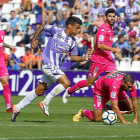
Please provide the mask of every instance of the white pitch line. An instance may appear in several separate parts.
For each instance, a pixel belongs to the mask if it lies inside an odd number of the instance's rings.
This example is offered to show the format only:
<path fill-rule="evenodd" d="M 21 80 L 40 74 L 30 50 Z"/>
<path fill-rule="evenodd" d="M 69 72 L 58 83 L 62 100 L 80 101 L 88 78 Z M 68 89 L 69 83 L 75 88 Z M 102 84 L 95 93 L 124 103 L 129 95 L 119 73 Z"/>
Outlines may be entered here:
<path fill-rule="evenodd" d="M 8 138 L 0 138 L 0 140 L 5 140 L 16 139 L 14 140 L 19 139 L 17 140 L 22 139 L 27 139 L 25 140 L 30 139 L 64 139 L 68 138 L 66 139 L 78 138 L 82 139 L 89 138 L 119 138 L 124 137 L 122 138 L 127 137 L 140 137 L 140 135 L 114 135 L 110 136 L 67 136 L 53 137 L 32 137 L 30 138 L 24 137 L 12 138 L 14 137 Z"/>
<path fill-rule="evenodd" d="M 9 127 L 29 127 L 27 126 L 31 127 L 38 126 L 36 127 L 41 126 L 42 127 L 51 126 L 55 126 L 55 124 L 50 124 L 46 125 L 0 125 L 0 126 Z M 133 125 L 115 125 L 117 124 L 111 125 L 103 125 L 105 124 L 101 125 L 96 125 L 92 124 L 94 125 L 87 125 L 90 126 L 94 127 L 92 126 L 101 127 L 130 127 Z M 69 125 L 61 125 L 64 127 L 69 127 Z M 79 125 L 73 125 L 71 126 L 79 127 Z M 140 126 L 132 126 L 135 127 L 140 127 Z"/>

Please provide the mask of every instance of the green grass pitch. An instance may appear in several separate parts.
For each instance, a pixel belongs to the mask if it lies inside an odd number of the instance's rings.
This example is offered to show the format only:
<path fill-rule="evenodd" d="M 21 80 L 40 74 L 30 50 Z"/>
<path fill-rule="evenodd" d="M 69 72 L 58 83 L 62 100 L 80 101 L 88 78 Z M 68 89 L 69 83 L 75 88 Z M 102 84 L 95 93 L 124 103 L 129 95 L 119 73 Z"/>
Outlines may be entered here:
<path fill-rule="evenodd" d="M 93 99 L 94 98 L 80 97 L 71 97 L 66 105 L 62 103 L 62 99 L 63 98 L 59 97 L 54 98 L 50 105 L 49 112 L 50 112 L 50 116 L 46 116 L 42 112 L 40 108 L 38 107 L 38 103 L 44 99 L 44 97 L 40 97 L 38 98 L 31 104 L 22 110 L 21 110 L 20 114 L 17 118 L 16 122 L 11 122 L 10 119 L 11 114 L 9 113 L 5 113 L 5 105 L 3 96 L 0 96 L 0 140 L 46 140 L 44 139 L 51 140 L 71 140 L 126 140 L 140 140 L 140 113 L 139 114 L 139 123 L 137 124 L 126 125 L 122 124 L 119 120 L 113 125 L 108 125 L 110 126 L 105 125 L 101 122 L 91 122 L 86 118 L 85 117 L 79 122 L 73 122 L 72 119 L 73 115 L 76 113 L 79 108 L 92 109 L 93 103 L 92 105 Z M 12 96 L 12 104 L 15 104 L 19 102 L 23 97 L 24 96 Z M 132 115 L 124 115 L 125 119 L 128 121 L 132 122 L 134 114 L 130 114 Z M 139 102 L 139 107 L 140 105 L 140 99 Z M 140 112 L 140 108 L 139 111 Z"/>

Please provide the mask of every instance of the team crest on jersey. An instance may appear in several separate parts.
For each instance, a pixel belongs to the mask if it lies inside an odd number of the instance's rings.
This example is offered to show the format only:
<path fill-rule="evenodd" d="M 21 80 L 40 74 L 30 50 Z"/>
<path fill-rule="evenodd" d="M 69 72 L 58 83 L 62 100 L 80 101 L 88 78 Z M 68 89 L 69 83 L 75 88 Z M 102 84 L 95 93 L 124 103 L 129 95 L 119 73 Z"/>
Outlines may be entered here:
<path fill-rule="evenodd" d="M 99 36 L 99 41 L 103 41 L 104 40 L 104 36 L 102 35 Z"/>
<path fill-rule="evenodd" d="M 113 91 L 111 93 L 111 98 L 116 98 L 116 93 L 117 92 Z"/>

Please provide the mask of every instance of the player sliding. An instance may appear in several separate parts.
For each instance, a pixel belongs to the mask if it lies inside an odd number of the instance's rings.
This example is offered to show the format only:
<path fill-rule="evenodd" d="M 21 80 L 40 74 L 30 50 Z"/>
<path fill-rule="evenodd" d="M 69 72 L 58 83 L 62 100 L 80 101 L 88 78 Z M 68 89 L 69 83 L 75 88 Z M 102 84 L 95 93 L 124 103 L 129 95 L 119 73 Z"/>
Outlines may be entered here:
<path fill-rule="evenodd" d="M 110 72 L 117 71 L 116 64 L 115 66 L 114 61 L 110 53 L 112 52 L 115 53 L 120 53 L 121 51 L 121 49 L 117 48 L 112 48 L 113 40 L 114 34 L 113 36 L 113 31 L 112 27 L 115 21 L 115 10 L 113 9 L 108 9 L 105 14 L 106 18 L 106 23 L 103 24 L 98 30 L 96 34 L 95 47 L 94 47 L 95 49 L 91 59 L 91 64 L 87 80 L 82 80 L 80 81 L 70 88 L 67 88 L 67 89 L 63 96 L 63 103 L 67 103 L 68 99 L 73 92 L 80 89 L 81 88 L 89 86 L 92 86 L 98 77 L 102 72 L 106 72 L 107 75 Z"/>
<path fill-rule="evenodd" d="M 122 109 L 127 111 L 127 113 L 132 113 L 134 110 L 134 118 L 133 123 L 138 123 L 138 110 L 137 95 L 136 90 L 134 86 L 134 77 L 130 74 L 126 74 L 118 72 L 114 72 L 114 73 L 106 75 L 103 77 L 97 80 L 93 89 L 94 95 L 94 101 L 93 103 L 94 111 L 89 110 L 81 109 L 78 110 L 78 113 L 73 116 L 73 121 L 80 121 L 80 119 L 84 116 L 85 116 L 90 120 L 96 122 L 100 122 L 102 118 L 103 109 L 105 108 L 106 103 L 110 100 L 111 100 L 112 108 L 114 112 L 115 112 L 122 123 L 126 124 L 130 124 L 130 122 L 127 122 L 122 115 L 123 114 L 119 111 L 122 110 Z M 130 90 L 130 94 L 132 99 L 132 103 L 125 91 L 127 91 Z M 119 106 L 118 104 L 119 102 Z"/>
<path fill-rule="evenodd" d="M 12 113 L 11 102 L 11 92 L 9 86 L 9 81 L 8 83 L 9 79 L 9 76 L 8 71 L 6 66 L 5 61 L 3 57 L 3 53 L 4 47 L 6 47 L 12 50 L 12 51 L 16 51 L 16 50 L 15 48 L 10 46 L 11 45 L 6 45 L 8 44 L 4 43 L 5 32 L 2 30 L 0 30 L 0 81 L 3 87 L 3 95 L 5 99 L 6 107 L 6 109 L 7 107 L 6 112 Z"/>
<path fill-rule="evenodd" d="M 27 94 L 17 105 L 12 105 L 13 111 L 13 115 L 12 113 L 11 121 L 14 122 L 20 110 L 28 105 L 39 96 L 43 94 L 54 82 L 58 82 L 59 84 L 54 87 L 53 89 L 46 97 L 43 101 L 39 103 L 39 106 L 46 115 L 50 115 L 49 114 L 48 110 L 50 101 L 56 96 L 67 89 L 70 85 L 70 81 L 69 80 L 63 71 L 60 69 L 61 65 L 67 54 L 70 50 L 71 60 L 79 62 L 84 61 L 90 59 L 90 55 L 86 55 L 85 57 L 81 57 L 77 56 L 77 46 L 76 39 L 72 36 L 74 36 L 79 32 L 82 22 L 79 18 L 75 17 L 69 17 L 66 22 L 66 28 L 64 29 L 49 25 L 40 25 L 40 26 L 35 33 L 31 43 L 31 47 L 34 48 L 37 46 L 38 42 L 37 38 L 38 36 L 42 31 L 49 32 L 51 36 L 50 37 L 48 41 L 47 45 L 44 50 L 42 55 L 43 59 L 43 64 L 42 68 L 43 72 L 43 75 L 39 81 L 39 83 L 36 89 Z"/>

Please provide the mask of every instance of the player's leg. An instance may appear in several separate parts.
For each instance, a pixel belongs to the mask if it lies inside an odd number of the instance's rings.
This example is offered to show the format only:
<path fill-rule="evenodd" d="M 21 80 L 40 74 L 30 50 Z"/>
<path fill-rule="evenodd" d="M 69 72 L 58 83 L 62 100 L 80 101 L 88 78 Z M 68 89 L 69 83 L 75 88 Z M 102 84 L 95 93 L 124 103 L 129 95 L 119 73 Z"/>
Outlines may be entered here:
<path fill-rule="evenodd" d="M 70 81 L 69 80 L 65 74 L 63 74 L 63 75 L 59 77 L 57 81 L 59 84 L 57 85 L 48 93 L 46 97 L 42 102 L 47 104 L 48 105 L 49 105 L 51 101 L 54 97 L 58 95 L 62 92 L 66 90 L 70 85 Z"/>
<path fill-rule="evenodd" d="M 52 85 L 54 82 L 58 82 L 59 84 L 54 87 L 47 95 L 45 99 L 41 102 L 40 101 L 39 106 L 43 111 L 43 108 L 47 109 L 45 110 L 48 114 L 44 113 L 47 115 L 49 115 L 48 108 L 49 108 L 49 105 L 53 98 L 58 95 L 65 90 L 70 86 L 70 82 L 66 75 L 65 74 L 62 70 L 58 69 L 52 65 L 43 65 L 42 67 L 44 74 L 44 76 L 47 76 L 43 78 L 46 78 L 44 79 L 41 78 L 42 81 L 47 81 L 47 85 L 48 87 Z"/>
<path fill-rule="evenodd" d="M 89 69 L 88 79 L 86 80 L 82 80 L 77 83 L 73 86 L 67 89 L 63 96 L 63 103 L 67 103 L 68 102 L 68 98 L 69 98 L 71 94 L 77 90 L 78 90 L 84 87 L 91 86 L 92 86 L 100 74 L 105 71 L 106 65 L 99 64 L 91 62 L 90 71 Z"/>
<path fill-rule="evenodd" d="M 8 112 L 12 113 L 11 104 L 11 92 L 9 86 L 9 84 L 8 80 L 9 82 L 9 77 L 7 76 L 5 77 L 0 78 L 0 82 L 2 83 L 3 89 L 3 94 L 5 101 L 7 110 L 5 111 Z M 7 74 L 8 74 L 8 73 L 7 72 Z"/>
<path fill-rule="evenodd" d="M 80 120 L 83 116 L 87 117 L 88 119 L 92 121 L 97 122 L 101 121 L 102 117 L 102 113 L 105 105 L 108 101 L 109 100 L 108 97 L 104 97 L 100 95 L 97 95 L 95 92 L 94 97 L 94 111 L 83 109 L 78 110 L 78 113 L 73 116 L 73 121 L 75 122 L 79 122 Z"/>
<path fill-rule="evenodd" d="M 31 102 L 35 100 L 38 96 L 42 95 L 47 88 L 47 84 L 45 83 L 39 83 L 36 89 L 33 90 L 26 95 L 17 105 L 13 105 L 12 107 L 13 111 L 13 113 L 11 117 L 11 121 L 13 122 L 16 121 L 16 116 L 17 118 L 18 114 L 20 111 L 22 109 L 28 105 L 32 103 Z"/>
<path fill-rule="evenodd" d="M 117 68 L 114 62 L 113 63 L 113 59 L 112 62 L 110 62 L 106 65 L 105 72 L 107 74 L 115 72 L 118 72 Z"/>

